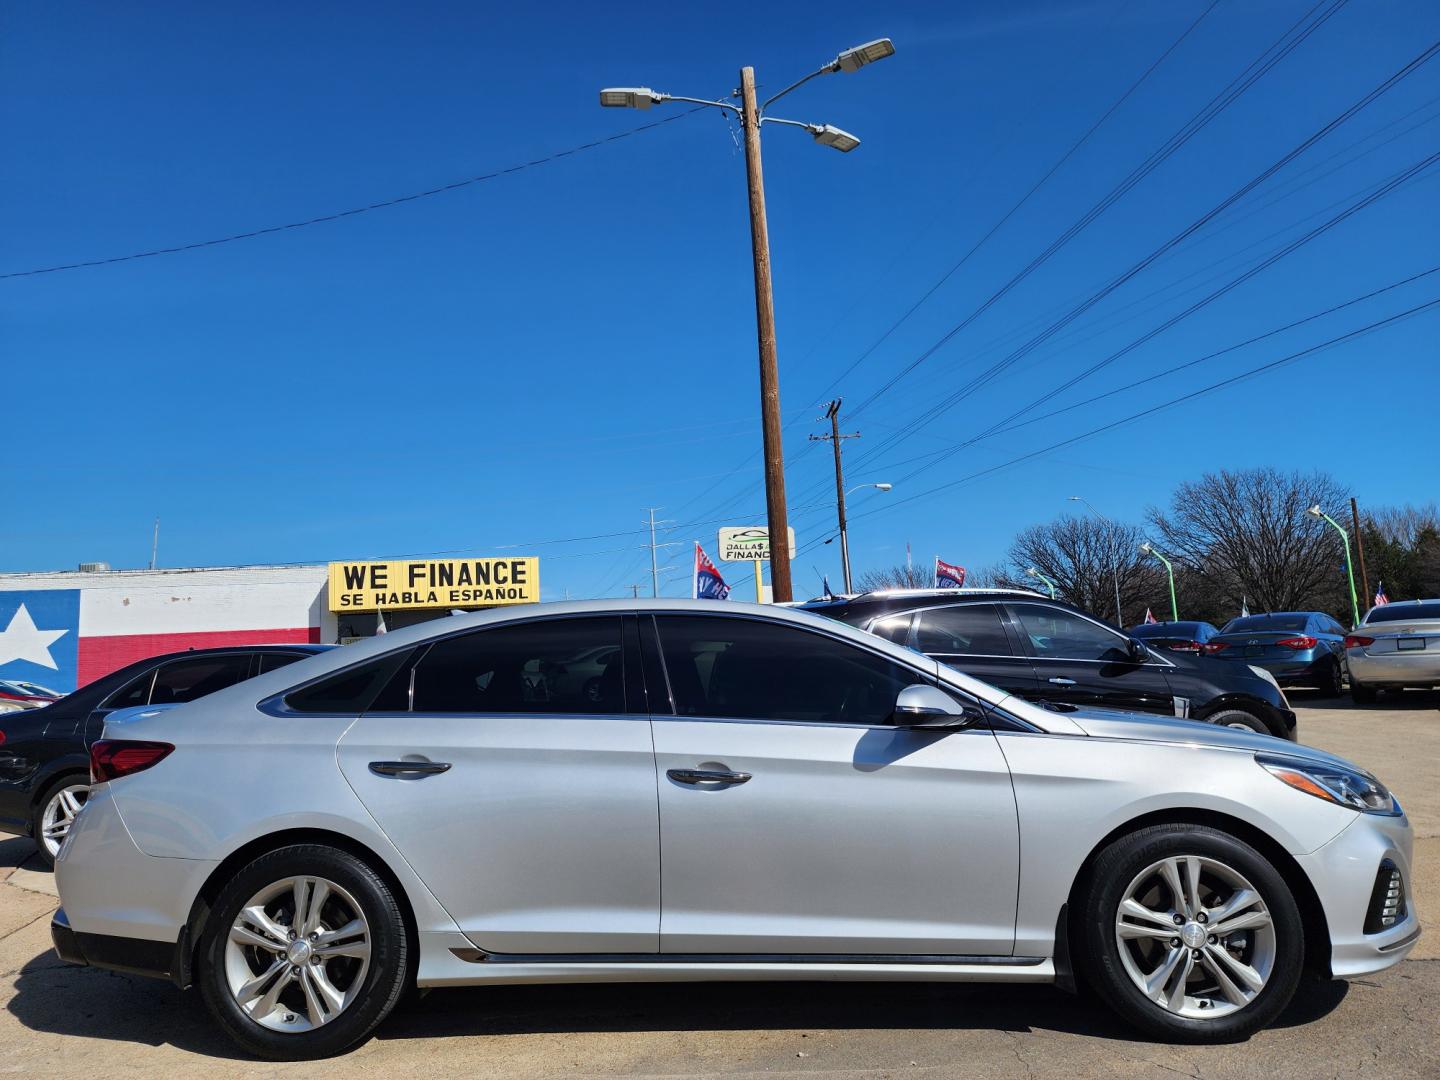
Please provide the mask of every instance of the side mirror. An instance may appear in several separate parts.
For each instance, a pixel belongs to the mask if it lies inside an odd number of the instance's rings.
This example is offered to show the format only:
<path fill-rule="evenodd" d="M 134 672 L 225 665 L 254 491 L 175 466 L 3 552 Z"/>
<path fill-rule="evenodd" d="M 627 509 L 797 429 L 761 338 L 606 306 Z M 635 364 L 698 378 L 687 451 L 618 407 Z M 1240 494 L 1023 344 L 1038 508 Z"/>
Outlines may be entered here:
<path fill-rule="evenodd" d="M 983 722 L 983 713 L 975 706 L 963 705 L 942 690 L 926 684 L 913 684 L 899 691 L 893 713 L 893 721 L 896 727 L 911 729 L 943 729 L 960 730 Z"/>
<path fill-rule="evenodd" d="M 1138 638 L 1130 637 L 1128 640 L 1128 650 L 1130 658 L 1135 662 L 1139 663 L 1143 663 L 1150 659 L 1150 655 L 1147 647 Z"/>

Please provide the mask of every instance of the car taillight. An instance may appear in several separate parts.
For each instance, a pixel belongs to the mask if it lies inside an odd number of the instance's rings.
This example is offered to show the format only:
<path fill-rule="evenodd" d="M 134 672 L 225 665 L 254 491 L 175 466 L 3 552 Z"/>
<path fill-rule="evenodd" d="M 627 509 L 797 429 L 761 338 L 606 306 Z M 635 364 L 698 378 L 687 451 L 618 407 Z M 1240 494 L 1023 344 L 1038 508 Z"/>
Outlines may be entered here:
<path fill-rule="evenodd" d="M 1203 651 L 1208 654 L 1212 655 L 1217 654 L 1226 649 L 1231 645 L 1227 642 L 1213 641 L 1203 645 Z"/>
<path fill-rule="evenodd" d="M 1360 635 L 1348 635 L 1344 638 L 1343 645 L 1346 649 L 1368 646 L 1374 643 L 1374 638 Z"/>
<path fill-rule="evenodd" d="M 1177 641 L 1169 644 L 1168 648 L 1172 651 L 1184 651 L 1197 652 L 1201 651 L 1202 647 L 1200 643 L 1196 641 Z"/>
<path fill-rule="evenodd" d="M 0 745 L 3 745 L 5 741 L 5 734 L 3 730 L 0 730 Z"/>
<path fill-rule="evenodd" d="M 1274 643 L 1277 645 L 1290 648 L 1294 650 L 1304 650 L 1313 648 L 1318 644 L 1318 640 L 1313 637 L 1304 635 L 1279 640 Z"/>
<path fill-rule="evenodd" d="M 174 750 L 174 745 L 161 742 L 126 740 L 98 740 L 92 744 L 90 754 L 90 772 L 92 785 L 105 782 L 148 769 L 162 760 Z"/>

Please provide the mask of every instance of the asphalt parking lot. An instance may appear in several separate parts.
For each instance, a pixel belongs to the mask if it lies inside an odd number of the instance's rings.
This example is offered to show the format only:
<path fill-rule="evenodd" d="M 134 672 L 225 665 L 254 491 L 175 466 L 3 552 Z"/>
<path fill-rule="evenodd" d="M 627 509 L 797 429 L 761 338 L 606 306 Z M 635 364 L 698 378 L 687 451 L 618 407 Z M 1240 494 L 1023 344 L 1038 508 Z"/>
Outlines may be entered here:
<path fill-rule="evenodd" d="M 1175 1073 L 1198 1077 L 1440 1077 L 1440 749 L 1440 693 L 1415 693 L 1371 708 L 1321 701 L 1301 691 L 1294 693 L 1304 741 L 1340 753 L 1376 771 L 1404 803 L 1417 832 L 1416 888 L 1427 933 L 1412 958 L 1375 979 L 1307 986 L 1277 1025 L 1241 1045 L 1197 1048 L 1138 1043 L 1099 1006 L 1043 987 L 834 984 L 523 988 L 443 991 L 402 1005 L 370 1042 L 340 1060 L 296 1065 L 268 1065 L 241 1059 L 211 1024 L 196 993 L 182 994 L 166 983 L 64 965 L 50 951 L 49 918 L 56 904 L 51 876 L 34 869 L 28 841 L 0 841 L 0 1071 L 19 1074 L 188 1076 L 219 1066 L 230 1077 L 411 1072 L 529 1077 L 638 1075 L 651 1076 L 1145 1076 Z"/>

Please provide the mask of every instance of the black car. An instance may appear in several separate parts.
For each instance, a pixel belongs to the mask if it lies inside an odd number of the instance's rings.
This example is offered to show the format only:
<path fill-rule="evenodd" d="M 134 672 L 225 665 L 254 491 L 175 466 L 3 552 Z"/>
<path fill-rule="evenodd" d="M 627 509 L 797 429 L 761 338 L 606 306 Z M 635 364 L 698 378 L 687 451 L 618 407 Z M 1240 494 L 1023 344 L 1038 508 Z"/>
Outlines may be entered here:
<path fill-rule="evenodd" d="M 1221 632 L 1210 623 L 1201 621 L 1162 621 L 1164 622 L 1143 623 L 1129 628 L 1127 632 L 1130 636 L 1139 638 L 1153 647 L 1183 652 L 1200 653 L 1205 651 L 1205 645 Z"/>
<path fill-rule="evenodd" d="M 1187 717 L 1296 740 L 1295 715 L 1275 681 L 1268 674 L 1201 655 L 1155 649 L 1077 608 L 1022 590 L 950 590 L 899 590 L 812 601 L 800 606 L 909 646 L 967 674 L 1035 702 L 1058 707 L 1102 707 Z"/>
<path fill-rule="evenodd" d="M 42 861 L 51 866 L 66 833 L 88 792 L 90 744 L 99 736 L 107 715 L 115 709 L 164 703 L 181 704 L 333 647 L 316 643 L 189 650 L 140 660 L 100 678 L 52 704 L 36 709 L 0 715 L 0 832 L 35 837 Z"/>

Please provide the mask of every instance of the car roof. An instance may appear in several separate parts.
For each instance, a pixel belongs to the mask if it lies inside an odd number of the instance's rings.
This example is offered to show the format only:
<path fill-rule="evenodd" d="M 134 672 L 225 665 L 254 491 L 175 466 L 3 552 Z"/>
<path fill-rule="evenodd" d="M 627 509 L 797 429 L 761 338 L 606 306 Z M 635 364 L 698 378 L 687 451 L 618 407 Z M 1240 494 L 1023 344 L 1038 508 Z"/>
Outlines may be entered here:
<path fill-rule="evenodd" d="M 1012 596 L 1045 599 L 1051 598 L 1035 591 L 1017 588 L 993 588 L 968 587 L 964 588 L 886 589 L 817 597 L 796 606 L 810 610 L 834 604 L 849 604 L 911 599 L 989 597 Z"/>

